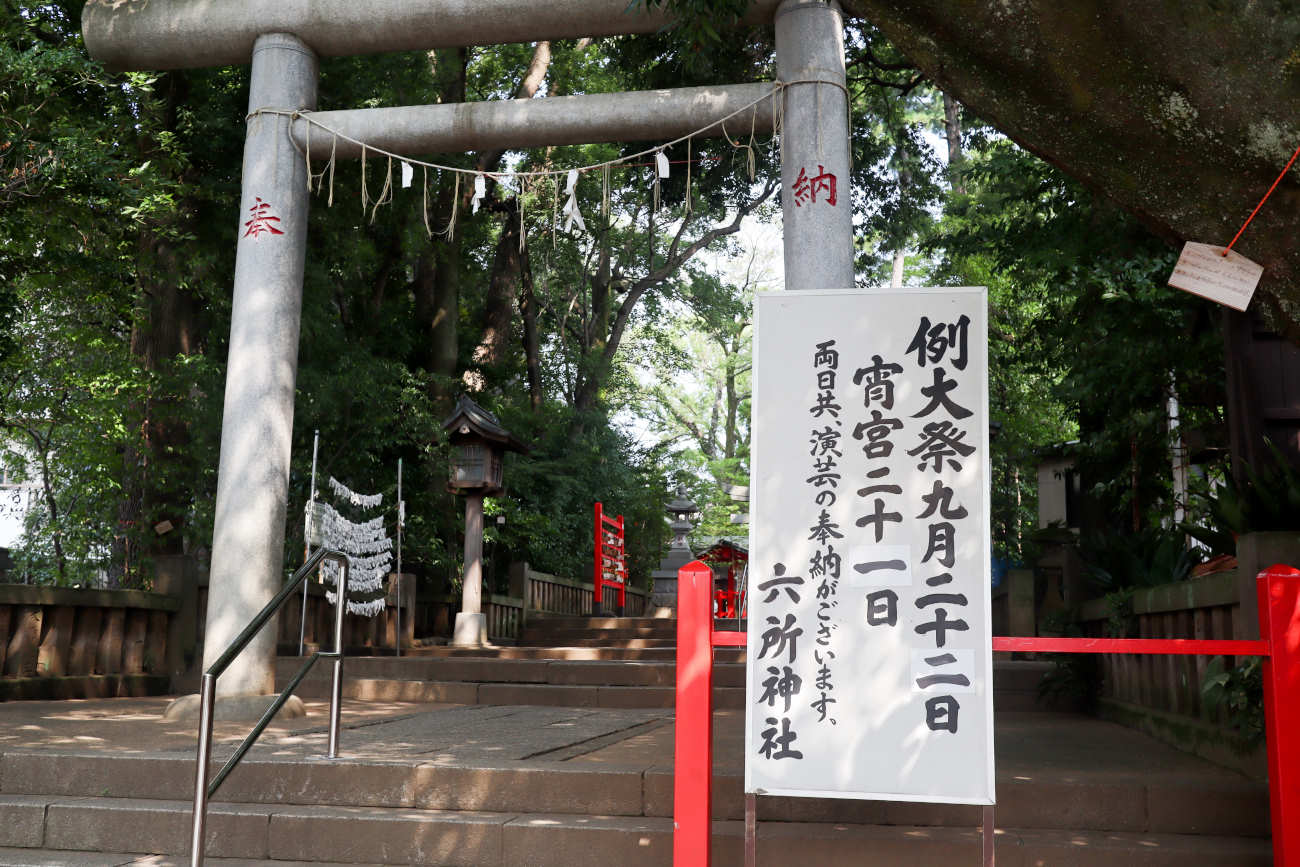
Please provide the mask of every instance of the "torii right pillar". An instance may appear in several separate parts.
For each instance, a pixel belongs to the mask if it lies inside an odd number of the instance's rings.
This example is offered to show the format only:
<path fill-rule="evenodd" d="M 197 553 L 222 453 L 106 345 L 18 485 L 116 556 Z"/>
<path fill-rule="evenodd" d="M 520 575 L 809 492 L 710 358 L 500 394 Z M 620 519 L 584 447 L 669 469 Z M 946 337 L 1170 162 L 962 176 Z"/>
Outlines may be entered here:
<path fill-rule="evenodd" d="M 782 93 L 783 107 L 781 123 L 782 188 L 785 288 L 789 290 L 847 289 L 854 287 L 854 255 L 850 185 L 850 147 L 842 17 L 838 4 L 815 0 L 785 0 L 774 14 L 778 79 L 788 85 Z"/>

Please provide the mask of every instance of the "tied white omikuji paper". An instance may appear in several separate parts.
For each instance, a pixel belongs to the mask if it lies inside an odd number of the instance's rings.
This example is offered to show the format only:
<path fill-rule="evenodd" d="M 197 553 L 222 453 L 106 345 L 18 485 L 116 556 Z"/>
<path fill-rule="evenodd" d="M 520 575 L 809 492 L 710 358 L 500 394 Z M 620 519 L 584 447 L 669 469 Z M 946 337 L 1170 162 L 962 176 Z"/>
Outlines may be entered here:
<path fill-rule="evenodd" d="M 392 539 L 386 535 L 383 515 L 361 522 L 351 521 L 327 504 L 318 504 L 325 547 L 347 554 L 349 563 L 347 612 L 364 616 L 375 616 L 384 610 L 386 601 L 386 580 L 392 565 Z M 382 494 L 366 495 L 356 493 L 331 476 L 329 482 L 332 493 L 340 500 L 366 510 L 378 507 L 382 502 Z M 320 569 L 323 582 L 337 587 L 341 567 L 332 561 L 326 561 Z M 337 593 L 326 590 L 330 604 L 336 604 Z M 356 600 L 358 596 L 374 595 L 371 599 Z"/>
<path fill-rule="evenodd" d="M 472 209 L 472 213 L 476 214 L 486 193 L 485 185 L 486 181 L 485 177 L 481 172 L 475 176 L 474 183 L 474 191 L 471 202 Z"/>
<path fill-rule="evenodd" d="M 567 175 L 565 194 L 568 198 L 562 210 L 567 219 L 564 227 L 565 231 L 570 231 L 573 225 L 577 224 L 579 231 L 586 232 L 585 222 L 580 212 L 576 198 L 576 187 L 578 180 L 578 170 L 570 170 Z"/>
<path fill-rule="evenodd" d="M 328 481 L 332 492 L 336 497 L 360 508 L 368 510 L 381 506 L 383 494 L 365 495 L 355 493 L 345 485 L 331 476 Z"/>

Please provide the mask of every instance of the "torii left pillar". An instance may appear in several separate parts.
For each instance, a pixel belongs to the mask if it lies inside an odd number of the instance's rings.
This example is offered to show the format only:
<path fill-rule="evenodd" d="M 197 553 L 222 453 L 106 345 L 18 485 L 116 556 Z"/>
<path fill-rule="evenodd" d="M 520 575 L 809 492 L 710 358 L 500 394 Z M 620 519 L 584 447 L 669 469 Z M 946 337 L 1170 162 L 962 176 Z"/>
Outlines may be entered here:
<path fill-rule="evenodd" d="M 286 32 L 258 36 L 253 49 L 233 300 L 203 660 L 205 670 L 283 585 L 283 551 L 309 201 L 305 163 L 290 143 L 288 115 L 257 113 L 259 109 L 314 110 L 318 75 L 317 56 L 302 40 Z M 263 695 L 274 691 L 275 630 L 265 627 L 218 681 L 218 695 Z"/>

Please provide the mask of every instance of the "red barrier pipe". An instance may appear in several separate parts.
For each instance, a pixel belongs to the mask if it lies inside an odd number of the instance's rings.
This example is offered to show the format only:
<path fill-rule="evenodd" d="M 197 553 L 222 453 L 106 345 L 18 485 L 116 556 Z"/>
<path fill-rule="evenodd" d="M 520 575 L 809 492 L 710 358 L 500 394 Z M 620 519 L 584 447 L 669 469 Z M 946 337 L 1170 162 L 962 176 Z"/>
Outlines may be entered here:
<path fill-rule="evenodd" d="M 1268 656 L 1270 652 L 1268 641 L 1220 640 L 1063 638 L 1011 637 L 998 636 L 992 639 L 992 650 L 1004 652 L 1106 653 L 1134 654 Z M 746 646 L 746 632 L 713 632 L 712 646 Z"/>
<path fill-rule="evenodd" d="M 1219 640 L 1149 639 L 1055 638 L 1017 637 L 997 636 L 992 638 L 992 650 L 997 651 L 1046 652 L 1059 653 L 1108 653 L 1131 654 L 1268 656 L 1269 652 L 1268 641 Z"/>
<path fill-rule="evenodd" d="M 1300 571 L 1278 563 L 1261 572 L 1257 578 L 1257 596 L 1261 635 L 1269 643 L 1271 652 L 1263 661 L 1265 721 L 1272 839 L 1275 867 L 1300 867 L 1300 710 Z"/>
<path fill-rule="evenodd" d="M 1264 701 L 1274 867 L 1300 867 L 1300 744 L 1294 737 L 1300 730 L 1300 570 L 1279 563 L 1260 573 L 1257 580 L 1261 641 L 1210 640 L 993 637 L 993 651 L 1263 656 Z M 696 560 L 678 572 L 678 619 L 674 796 L 674 867 L 709 867 L 710 855 L 712 708 L 712 646 L 746 646 L 746 632 L 713 632 L 712 610 L 712 573 L 706 565 Z"/>
<path fill-rule="evenodd" d="M 709 867 L 710 857 L 712 710 L 712 572 L 708 566 L 697 560 L 681 568 L 678 573 L 677 608 L 676 691 L 674 758 L 674 814 L 673 867 Z"/>

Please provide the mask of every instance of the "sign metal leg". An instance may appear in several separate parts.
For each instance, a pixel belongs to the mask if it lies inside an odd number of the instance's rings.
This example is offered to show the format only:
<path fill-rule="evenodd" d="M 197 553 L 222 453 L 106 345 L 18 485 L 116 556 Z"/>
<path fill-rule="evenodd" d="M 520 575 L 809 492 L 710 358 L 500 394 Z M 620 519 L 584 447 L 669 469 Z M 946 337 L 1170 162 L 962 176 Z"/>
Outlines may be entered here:
<path fill-rule="evenodd" d="M 756 794 L 745 794 L 744 846 L 744 867 L 756 867 L 757 860 L 756 851 Z"/>
<path fill-rule="evenodd" d="M 983 852 L 983 867 L 994 867 L 995 861 L 994 847 L 995 831 L 995 809 L 993 805 L 983 806 L 982 848 Z"/>

